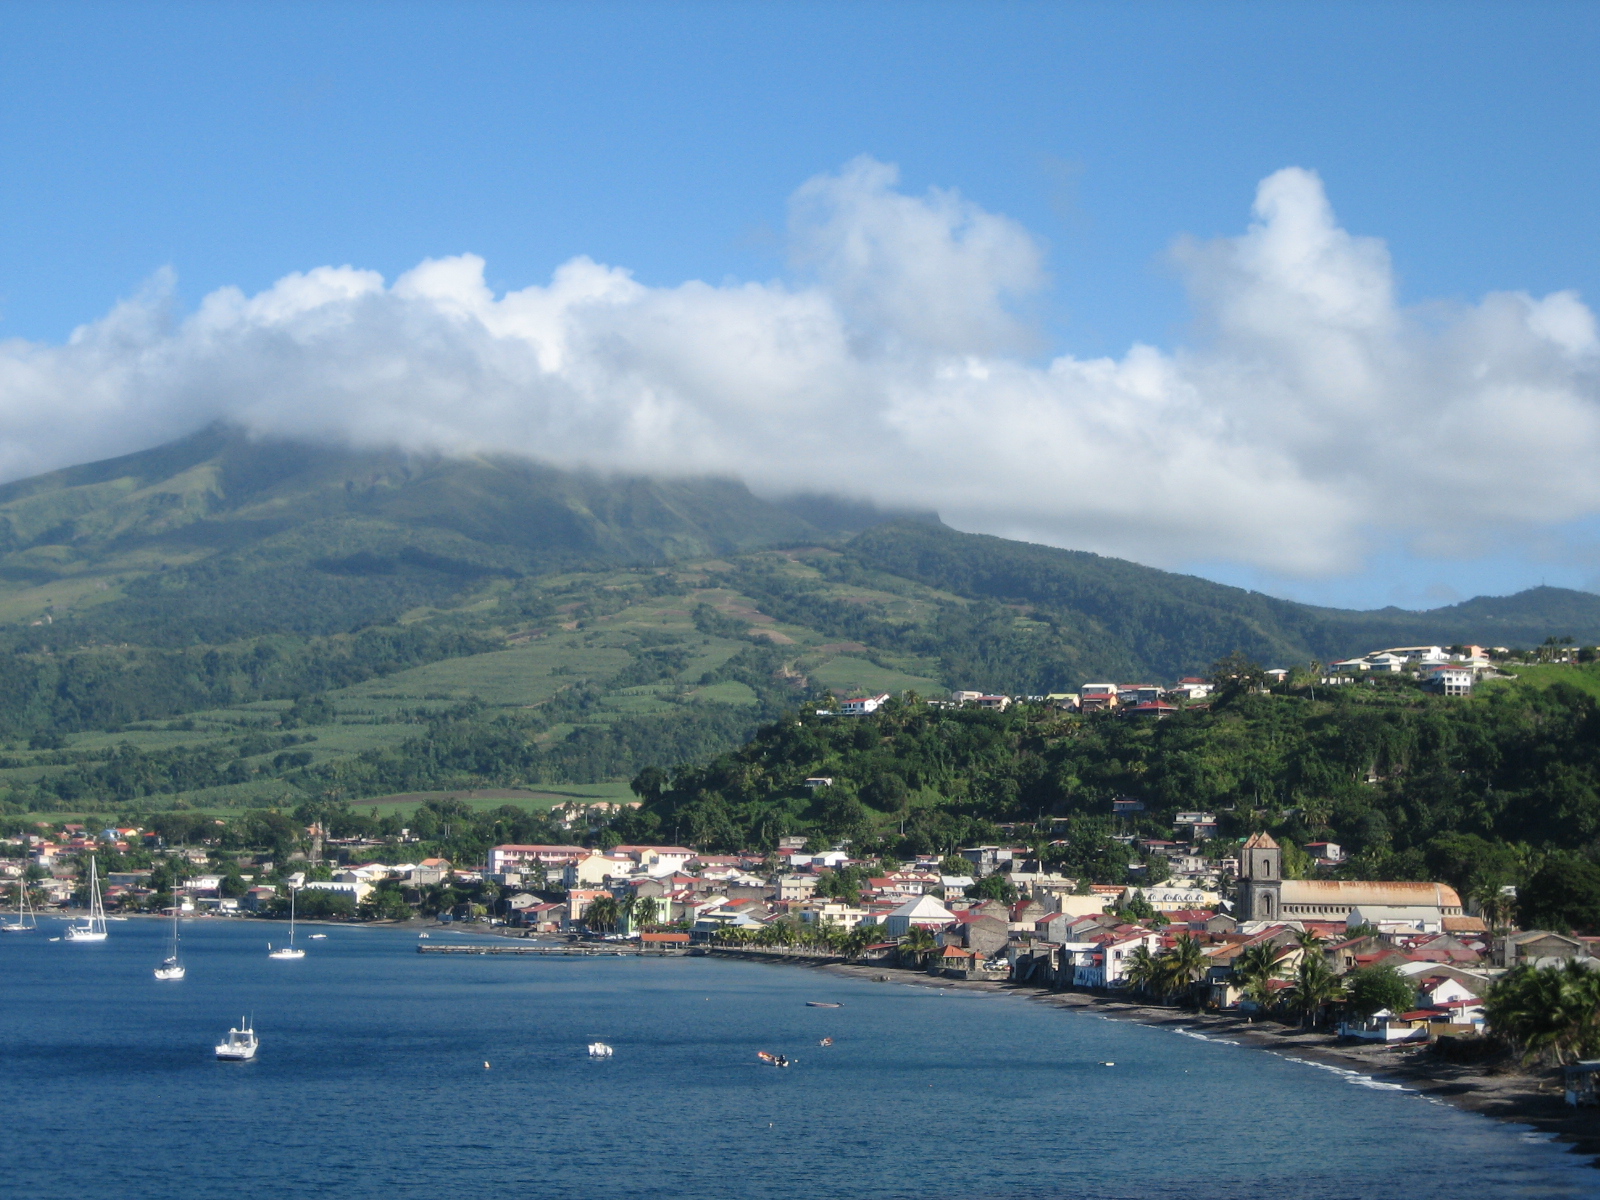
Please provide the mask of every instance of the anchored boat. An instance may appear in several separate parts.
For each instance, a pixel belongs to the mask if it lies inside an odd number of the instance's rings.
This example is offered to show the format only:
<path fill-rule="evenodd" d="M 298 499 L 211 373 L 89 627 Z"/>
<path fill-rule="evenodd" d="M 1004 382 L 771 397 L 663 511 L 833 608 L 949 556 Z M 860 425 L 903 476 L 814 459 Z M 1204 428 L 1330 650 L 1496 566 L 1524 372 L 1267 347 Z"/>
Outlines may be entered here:
<path fill-rule="evenodd" d="M 13 933 L 33 931 L 37 928 L 36 921 L 28 895 L 28 883 L 25 875 L 18 880 L 18 895 L 16 920 L 0 924 L 0 932 Z"/>
<path fill-rule="evenodd" d="M 181 908 L 176 892 L 176 884 L 174 884 L 173 922 L 171 940 L 171 953 L 153 972 L 155 979 L 159 981 L 178 981 L 186 977 L 186 969 L 179 958 L 179 916 Z"/>
<path fill-rule="evenodd" d="M 291 905 L 290 941 L 288 946 L 274 950 L 269 942 L 269 958 L 282 960 L 301 959 L 305 958 L 305 951 L 294 946 L 295 933 L 295 897 L 296 889 L 290 888 Z"/>
<path fill-rule="evenodd" d="M 241 1021 L 242 1028 L 230 1028 L 227 1037 L 214 1048 L 217 1059 L 225 1061 L 246 1061 L 253 1060 L 257 1052 L 259 1043 L 251 1021 L 245 1019 Z"/>
<path fill-rule="evenodd" d="M 107 940 L 106 918 L 98 882 L 96 858 L 91 854 L 89 878 L 90 910 L 89 916 L 80 924 L 69 927 L 65 932 L 65 939 L 72 942 L 101 942 Z"/>

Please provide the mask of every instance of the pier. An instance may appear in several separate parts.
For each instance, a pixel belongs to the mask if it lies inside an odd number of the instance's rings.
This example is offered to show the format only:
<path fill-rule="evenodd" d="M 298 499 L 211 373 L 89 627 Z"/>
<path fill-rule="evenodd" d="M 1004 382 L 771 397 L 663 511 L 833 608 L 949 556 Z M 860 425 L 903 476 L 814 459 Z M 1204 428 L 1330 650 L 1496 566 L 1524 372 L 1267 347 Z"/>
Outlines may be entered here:
<path fill-rule="evenodd" d="M 680 957 L 691 954 L 688 949 L 672 948 L 662 949 L 624 946 L 568 945 L 432 945 L 419 942 L 416 947 L 418 954 L 467 955 L 575 956 L 596 957 L 629 956 Z"/>

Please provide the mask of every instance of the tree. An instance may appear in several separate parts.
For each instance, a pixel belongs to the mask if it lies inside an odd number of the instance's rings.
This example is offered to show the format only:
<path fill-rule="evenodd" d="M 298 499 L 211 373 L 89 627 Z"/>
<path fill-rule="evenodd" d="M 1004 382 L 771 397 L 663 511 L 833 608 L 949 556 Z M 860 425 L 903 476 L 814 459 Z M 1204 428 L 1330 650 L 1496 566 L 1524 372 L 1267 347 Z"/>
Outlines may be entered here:
<path fill-rule="evenodd" d="M 654 897 L 642 897 L 635 900 L 633 918 L 641 931 L 648 931 L 656 924 L 659 918 L 660 904 Z"/>
<path fill-rule="evenodd" d="M 976 881 L 965 889 L 965 894 L 968 898 L 997 900 L 1009 906 L 1017 902 L 1019 895 L 1018 890 L 1008 877 L 1000 873 L 992 873 Z"/>
<path fill-rule="evenodd" d="M 962 856 L 952 854 L 944 857 L 940 862 L 939 870 L 942 875 L 951 876 L 962 876 L 971 875 L 973 868 L 971 862 Z"/>
<path fill-rule="evenodd" d="M 1315 1027 L 1325 1006 L 1343 997 L 1344 990 L 1338 977 L 1321 954 L 1303 953 L 1296 967 L 1293 984 L 1286 997 L 1290 1010 L 1299 1014 L 1302 1025 Z"/>
<path fill-rule="evenodd" d="M 1129 953 L 1124 969 L 1124 973 L 1130 985 L 1143 994 L 1155 988 L 1161 976 L 1162 968 L 1156 956 L 1142 944 Z"/>
<path fill-rule="evenodd" d="M 1272 998 L 1271 982 L 1279 978 L 1281 974 L 1280 960 L 1283 956 L 1282 948 L 1271 942 L 1261 942 L 1246 948 L 1238 957 L 1234 966 L 1234 975 L 1245 995 L 1263 1009 L 1268 1006 Z"/>
<path fill-rule="evenodd" d="M 1522 927 L 1587 932 L 1600 929 L 1600 867 L 1575 853 L 1552 854 L 1518 893 L 1518 909 Z"/>
<path fill-rule="evenodd" d="M 1195 983 L 1205 975 L 1210 962 L 1198 938 L 1188 933 L 1178 935 L 1172 948 L 1159 957 L 1166 994 L 1171 995 L 1192 991 Z"/>
<path fill-rule="evenodd" d="M 1538 1057 L 1553 1059 L 1557 1063 L 1600 1055 L 1600 974 L 1572 960 L 1561 966 L 1516 968 L 1492 985 L 1485 997 L 1485 1016 L 1490 1029 L 1521 1051 L 1525 1061 Z"/>
<path fill-rule="evenodd" d="M 583 912 L 583 919 L 589 930 L 597 932 L 609 932 L 615 929 L 619 915 L 619 908 L 616 900 L 608 895 L 601 895 L 592 901 Z"/>
<path fill-rule="evenodd" d="M 1416 1004 L 1416 992 L 1413 984 L 1391 964 L 1355 969 L 1345 979 L 1345 989 L 1350 1010 L 1365 1018 L 1384 1010 L 1397 1015 L 1411 1010 Z"/>
<path fill-rule="evenodd" d="M 922 926 L 911 926 L 899 941 L 898 956 L 902 962 L 915 967 L 923 966 L 928 956 L 938 947 L 937 939 L 932 931 Z"/>
<path fill-rule="evenodd" d="M 1238 649 L 1212 665 L 1209 672 L 1209 680 L 1214 691 L 1222 698 L 1227 699 L 1266 686 L 1266 676 L 1262 667 Z"/>
<path fill-rule="evenodd" d="M 1133 921 L 1147 921 L 1153 919 L 1157 914 L 1141 890 L 1136 889 L 1131 896 L 1121 907 L 1119 911 Z"/>

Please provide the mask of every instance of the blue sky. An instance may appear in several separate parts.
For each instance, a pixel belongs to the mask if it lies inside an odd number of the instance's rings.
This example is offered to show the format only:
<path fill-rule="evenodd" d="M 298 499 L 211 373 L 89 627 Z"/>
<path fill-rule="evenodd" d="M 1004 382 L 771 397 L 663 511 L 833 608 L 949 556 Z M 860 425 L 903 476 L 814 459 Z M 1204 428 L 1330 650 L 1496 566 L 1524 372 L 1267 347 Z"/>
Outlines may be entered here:
<path fill-rule="evenodd" d="M 1259 183 L 1286 166 L 1317 172 L 1343 230 L 1386 242 L 1398 301 L 1426 324 L 1430 307 L 1472 306 L 1492 292 L 1600 294 L 1600 72 L 1600 10 L 1591 5 L 547 4 L 63 5 L 0 8 L 0 338 L 56 347 L 169 267 L 177 280 L 164 303 L 180 317 L 220 287 L 256 295 L 291 273 L 348 265 L 394 280 L 424 260 L 474 253 L 494 294 L 541 284 L 576 255 L 626 269 L 646 288 L 805 279 L 793 265 L 790 195 L 863 155 L 898 167 L 897 195 L 943 188 L 1025 230 L 1039 251 L 1040 279 L 1015 290 L 1035 336 L 1014 353 L 1035 367 L 1058 355 L 1122 358 L 1136 341 L 1173 353 L 1206 336 L 1170 248 L 1185 234 L 1205 245 L 1244 233 Z M 1372 528 L 1373 517 L 1354 512 L 1345 531 L 1307 524 L 1302 536 L 1362 543 L 1321 563 L 1237 550 L 1238 540 L 1142 534 L 1134 511 L 1049 522 L 1047 513 L 970 511 L 969 525 L 1126 554 L 1316 601 L 1417 606 L 1540 583 L 1596 587 L 1595 506 L 1576 500 L 1540 515 L 1485 513 L 1483 527 Z M 37 449 L 19 426 L 16 462 L 55 465 L 72 447 Z M 1592 374 L 1568 384 L 1593 403 Z"/>

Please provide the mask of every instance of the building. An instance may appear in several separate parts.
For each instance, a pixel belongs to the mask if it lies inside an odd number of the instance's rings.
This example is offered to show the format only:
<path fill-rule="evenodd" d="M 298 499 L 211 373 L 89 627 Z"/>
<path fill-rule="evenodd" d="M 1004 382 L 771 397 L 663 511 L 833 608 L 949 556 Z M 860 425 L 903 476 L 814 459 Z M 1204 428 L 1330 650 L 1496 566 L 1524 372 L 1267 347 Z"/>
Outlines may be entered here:
<path fill-rule="evenodd" d="M 1419 670 L 1419 678 L 1424 686 L 1448 696 L 1466 696 L 1471 694 L 1475 673 L 1471 666 L 1463 664 L 1446 664 L 1427 664 Z"/>
<path fill-rule="evenodd" d="M 1091 683 L 1080 686 L 1079 696 L 1079 708 L 1081 712 L 1088 713 L 1115 708 L 1118 704 L 1118 686 L 1114 683 Z"/>
<path fill-rule="evenodd" d="M 1017 854 L 1016 849 L 990 845 L 962 848 L 957 851 L 958 855 L 974 865 L 974 876 L 981 877 L 999 871 L 1013 862 Z"/>
<path fill-rule="evenodd" d="M 923 895 L 896 908 L 889 914 L 884 923 L 888 934 L 893 937 L 903 936 L 913 927 L 938 929 L 954 922 L 955 916 L 940 901 L 930 895 Z"/>
<path fill-rule="evenodd" d="M 596 852 L 566 864 L 562 873 L 562 884 L 568 888 L 606 885 L 613 878 L 629 875 L 635 871 L 636 863 L 630 856 L 618 854 L 604 854 Z"/>
<path fill-rule="evenodd" d="M 867 715 L 877 711 L 890 697 L 888 693 L 882 693 L 872 696 L 848 699 L 840 702 L 839 711 L 841 715 L 852 716 Z"/>
<path fill-rule="evenodd" d="M 500 874 L 508 871 L 525 872 L 541 867 L 552 874 L 558 873 L 569 863 L 587 856 L 591 851 L 584 847 L 571 845 L 521 845 L 508 844 L 492 847 L 488 853 L 488 870 L 490 874 Z"/>
<path fill-rule="evenodd" d="M 960 690 L 951 692 L 950 701 L 959 707 L 972 704 L 980 708 L 1003 712 L 1011 703 L 1011 697 L 1003 695 L 993 695 L 977 691 Z"/>
<path fill-rule="evenodd" d="M 1346 923 L 1356 908 L 1384 909 L 1388 920 L 1404 919 L 1394 912 L 1408 910 L 1419 920 L 1462 916 L 1462 902 L 1454 889 L 1439 883 L 1387 881 L 1287 880 L 1282 877 L 1282 848 L 1267 833 L 1258 833 L 1249 838 L 1241 849 L 1236 915 L 1240 921 L 1313 921 Z"/>
<path fill-rule="evenodd" d="M 631 859 L 648 873 L 657 876 L 670 875 L 684 868 L 696 858 L 696 851 L 685 847 L 668 845 L 619 845 L 609 852 L 613 855 L 624 855 Z"/>

